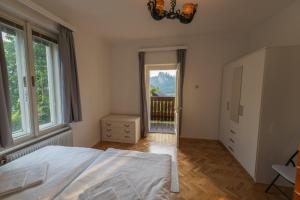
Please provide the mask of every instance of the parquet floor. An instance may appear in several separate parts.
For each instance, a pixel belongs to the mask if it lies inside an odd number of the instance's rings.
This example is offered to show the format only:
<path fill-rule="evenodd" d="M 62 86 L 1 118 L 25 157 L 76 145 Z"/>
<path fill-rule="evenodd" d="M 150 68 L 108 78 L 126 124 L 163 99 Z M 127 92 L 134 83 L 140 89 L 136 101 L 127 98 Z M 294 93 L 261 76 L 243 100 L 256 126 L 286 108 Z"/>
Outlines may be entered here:
<path fill-rule="evenodd" d="M 222 145 L 218 141 L 181 139 L 179 148 L 176 150 L 176 139 L 174 135 L 168 134 L 149 134 L 147 138 L 140 140 L 137 145 L 105 142 L 100 143 L 94 148 L 105 149 L 111 147 L 115 148 L 135 150 L 147 152 L 160 153 L 166 153 L 172 155 L 174 159 L 177 157 L 179 167 L 180 189 L 180 194 L 172 194 L 172 199 L 183 200 L 286 200 L 274 189 L 268 194 L 264 194 L 265 185 L 255 184 L 247 173 Z"/>

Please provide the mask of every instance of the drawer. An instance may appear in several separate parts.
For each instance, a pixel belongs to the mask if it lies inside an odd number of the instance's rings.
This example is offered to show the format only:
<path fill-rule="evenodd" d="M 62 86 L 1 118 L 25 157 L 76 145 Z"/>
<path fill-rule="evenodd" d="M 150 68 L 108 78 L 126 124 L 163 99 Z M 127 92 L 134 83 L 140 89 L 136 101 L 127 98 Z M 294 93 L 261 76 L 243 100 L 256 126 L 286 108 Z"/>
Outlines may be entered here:
<path fill-rule="evenodd" d="M 135 134 L 135 130 L 127 128 L 113 127 L 103 127 L 102 129 L 102 133 L 107 133 L 115 135 L 133 135 Z"/>
<path fill-rule="evenodd" d="M 111 139 L 126 140 L 135 140 L 135 135 L 133 134 L 123 134 L 119 132 L 105 132 L 103 133 L 102 134 L 102 138 L 105 139 Z"/>
<path fill-rule="evenodd" d="M 128 128 L 133 129 L 135 128 L 135 124 L 134 122 L 116 121 L 106 121 L 106 120 L 102 122 L 103 127 L 113 127 L 118 128 L 116 127 L 121 128 Z"/>
<path fill-rule="evenodd" d="M 102 127 L 102 134 L 106 133 L 111 134 L 113 133 L 113 128 L 111 127 Z"/>
<path fill-rule="evenodd" d="M 229 131 L 229 135 L 233 136 L 231 137 L 236 137 L 238 134 L 239 133 L 235 130 L 231 129 Z"/>
<path fill-rule="evenodd" d="M 102 140 L 107 141 L 112 141 L 110 140 L 114 139 L 113 134 L 106 132 L 107 133 L 102 133 Z"/>
<path fill-rule="evenodd" d="M 236 143 L 236 142 L 235 138 L 231 137 L 228 137 L 227 140 L 228 140 L 227 144 L 233 148 L 234 149 L 235 149 Z"/>
<path fill-rule="evenodd" d="M 238 142 L 239 135 L 238 132 L 234 131 L 236 130 L 229 129 L 229 133 L 227 134 L 228 142 L 231 144 L 235 144 L 235 146 Z"/>
<path fill-rule="evenodd" d="M 227 138 L 230 144 L 236 144 L 237 140 L 236 136 L 234 135 L 229 135 Z"/>
<path fill-rule="evenodd" d="M 136 143 L 136 140 L 135 135 L 131 135 L 117 134 L 106 133 L 102 133 L 102 140 L 105 141 L 117 142 L 124 143 Z"/>
<path fill-rule="evenodd" d="M 116 139 L 121 141 L 128 142 L 135 141 L 135 136 L 133 135 L 128 135 L 120 134 L 115 136 Z"/>

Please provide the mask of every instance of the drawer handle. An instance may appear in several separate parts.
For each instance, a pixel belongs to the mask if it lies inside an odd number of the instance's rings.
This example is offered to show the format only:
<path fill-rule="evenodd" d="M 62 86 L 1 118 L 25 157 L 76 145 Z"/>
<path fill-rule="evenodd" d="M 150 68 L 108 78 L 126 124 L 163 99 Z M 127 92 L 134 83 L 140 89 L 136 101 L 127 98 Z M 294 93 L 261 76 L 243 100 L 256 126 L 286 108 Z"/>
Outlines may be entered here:
<path fill-rule="evenodd" d="M 112 129 L 109 128 L 106 129 L 109 133 Z"/>
<path fill-rule="evenodd" d="M 110 138 L 111 137 L 113 136 L 111 135 L 106 134 L 106 136 Z"/>
<path fill-rule="evenodd" d="M 129 126 L 130 128 L 130 124 L 124 124 L 124 126 L 128 128 Z"/>
<path fill-rule="evenodd" d="M 124 130 L 125 133 L 130 133 L 130 131 L 128 130 Z"/>
<path fill-rule="evenodd" d="M 129 139 L 131 137 L 129 136 L 125 136 L 123 137 Z"/>
<path fill-rule="evenodd" d="M 232 130 L 229 131 L 233 134 L 236 134 L 236 132 Z"/>
<path fill-rule="evenodd" d="M 231 137 L 230 140 L 232 143 L 236 143 L 235 142 Z"/>
<path fill-rule="evenodd" d="M 109 123 L 106 123 L 107 126 L 111 126 L 113 124 Z"/>

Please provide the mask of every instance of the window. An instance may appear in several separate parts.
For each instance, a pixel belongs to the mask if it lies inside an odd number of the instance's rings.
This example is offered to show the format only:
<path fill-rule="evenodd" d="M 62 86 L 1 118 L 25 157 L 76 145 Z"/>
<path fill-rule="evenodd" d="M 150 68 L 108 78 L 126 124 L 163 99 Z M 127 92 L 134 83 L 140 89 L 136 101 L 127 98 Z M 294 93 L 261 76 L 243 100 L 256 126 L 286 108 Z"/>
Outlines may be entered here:
<path fill-rule="evenodd" d="M 0 32 L 2 35 L 6 61 L 7 65 L 9 86 L 9 95 L 11 103 L 11 117 L 13 137 L 15 141 L 24 140 L 33 137 L 37 137 L 42 134 L 47 133 L 61 127 L 62 123 L 62 113 L 61 105 L 59 64 L 58 47 L 55 34 L 39 31 L 24 23 L 22 25 L 6 19 L 0 16 Z"/>
<path fill-rule="evenodd" d="M 55 77 L 59 77 L 58 68 L 57 44 L 48 40 L 33 35 L 32 43 L 33 49 L 34 64 L 35 78 L 35 87 L 38 115 L 39 129 L 43 130 L 44 129 L 57 125 L 61 121 L 60 119 L 61 113 L 59 113 L 60 109 L 59 88 L 59 80 L 55 80 Z"/>

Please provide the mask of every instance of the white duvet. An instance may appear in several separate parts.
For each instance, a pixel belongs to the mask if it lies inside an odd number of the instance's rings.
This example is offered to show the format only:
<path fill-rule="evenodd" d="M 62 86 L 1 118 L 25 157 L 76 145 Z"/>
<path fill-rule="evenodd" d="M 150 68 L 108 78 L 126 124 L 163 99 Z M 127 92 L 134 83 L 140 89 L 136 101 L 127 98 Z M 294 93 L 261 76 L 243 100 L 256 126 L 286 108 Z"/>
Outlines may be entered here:
<path fill-rule="evenodd" d="M 0 172 L 2 172 L 20 168 L 25 168 L 33 164 L 37 164 L 45 162 L 49 163 L 46 181 L 42 184 L 25 190 L 6 197 L 2 197 L 2 199 L 11 200 L 49 200 L 54 198 L 60 193 L 77 177 L 100 155 L 102 151 L 94 149 L 73 147 L 48 146 L 18 159 L 1 167 L 0 168 Z"/>
<path fill-rule="evenodd" d="M 135 196 L 137 195 L 143 200 L 165 200 L 169 199 L 170 192 L 171 172 L 171 156 L 120 150 L 113 149 L 109 149 L 105 152 L 95 149 L 71 147 L 49 146 L 32 153 L 14 161 L 4 166 L 0 167 L 0 171 L 9 170 L 27 166 L 28 165 L 47 161 L 49 164 L 47 179 L 43 184 L 6 197 L 7 200 L 44 200 L 48 199 L 63 200 L 77 200 L 81 194 L 96 185 L 101 185 L 102 181 L 106 187 L 103 190 L 110 188 L 123 200 L 131 200 L 130 195 L 126 194 L 126 190 L 116 184 L 108 184 L 111 177 L 115 177 L 119 175 L 124 177 L 132 190 L 136 192 L 131 194 Z"/>
<path fill-rule="evenodd" d="M 125 176 L 131 185 L 135 188 L 142 200 L 165 200 L 169 199 L 170 193 L 171 162 L 171 156 L 154 154 L 112 149 L 109 149 L 104 152 L 73 182 L 58 196 L 56 200 L 66 200 L 77 199 L 81 193 L 97 184 L 102 182 L 118 174 Z M 112 186 L 119 197 L 124 197 L 113 184 Z M 122 200 L 131 200 L 128 198 L 122 198 Z"/>

